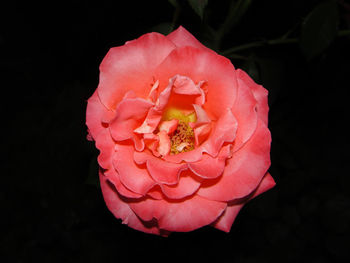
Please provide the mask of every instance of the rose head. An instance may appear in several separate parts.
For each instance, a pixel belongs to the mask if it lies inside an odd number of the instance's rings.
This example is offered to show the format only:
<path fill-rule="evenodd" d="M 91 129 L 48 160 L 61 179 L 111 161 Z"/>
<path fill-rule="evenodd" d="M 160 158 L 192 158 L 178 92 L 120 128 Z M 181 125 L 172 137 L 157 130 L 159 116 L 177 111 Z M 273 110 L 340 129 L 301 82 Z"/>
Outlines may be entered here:
<path fill-rule="evenodd" d="M 256 84 L 244 71 L 234 68 L 230 61 L 204 46 L 182 27 L 166 36 L 156 33 L 146 34 L 121 46 L 110 49 L 100 66 L 100 81 L 97 89 L 88 101 L 86 116 L 86 123 L 91 137 L 100 151 L 98 161 L 101 168 L 99 175 L 103 196 L 109 210 L 124 223 L 135 229 L 149 233 L 166 235 L 173 231 L 190 231 L 206 225 L 228 232 L 241 207 L 251 199 L 274 186 L 275 182 L 267 171 L 270 165 L 270 149 L 271 137 L 267 126 L 268 114 L 267 91 L 261 86 Z"/>

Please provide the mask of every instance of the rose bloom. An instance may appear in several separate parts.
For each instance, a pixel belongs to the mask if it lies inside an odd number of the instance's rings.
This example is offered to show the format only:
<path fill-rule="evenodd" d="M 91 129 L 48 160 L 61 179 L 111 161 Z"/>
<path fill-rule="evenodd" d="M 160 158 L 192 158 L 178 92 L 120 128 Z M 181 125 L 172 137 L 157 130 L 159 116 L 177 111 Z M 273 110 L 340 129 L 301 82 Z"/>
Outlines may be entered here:
<path fill-rule="evenodd" d="M 242 70 L 234 68 L 230 60 L 205 47 L 192 35 L 182 27 L 166 36 L 158 33 L 146 34 L 135 40 L 126 42 L 123 46 L 111 48 L 100 65 L 100 80 L 97 89 L 88 101 L 86 119 L 89 135 L 95 142 L 100 152 L 98 158 L 100 183 L 104 199 L 107 206 L 114 216 L 130 227 L 144 232 L 166 236 L 173 231 L 182 232 L 190 231 L 209 225 L 226 232 L 230 231 L 232 224 L 240 210 L 249 200 L 273 187 L 276 183 L 267 171 L 270 165 L 270 152 L 271 136 L 268 127 L 268 113 L 267 90 L 257 84 Z"/>

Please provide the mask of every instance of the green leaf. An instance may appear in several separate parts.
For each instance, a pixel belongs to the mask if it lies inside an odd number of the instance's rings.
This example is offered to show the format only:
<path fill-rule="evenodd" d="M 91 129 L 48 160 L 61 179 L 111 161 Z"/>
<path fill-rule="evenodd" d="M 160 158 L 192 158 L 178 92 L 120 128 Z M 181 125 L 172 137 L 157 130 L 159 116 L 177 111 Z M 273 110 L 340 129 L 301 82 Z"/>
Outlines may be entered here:
<path fill-rule="evenodd" d="M 188 0 L 188 1 L 190 5 L 200 18 L 203 19 L 204 11 L 205 8 L 208 2 L 208 0 Z"/>
<path fill-rule="evenodd" d="M 300 45 L 302 50 L 307 58 L 307 59 L 311 59 L 320 54 L 328 47 L 335 37 L 337 33 L 338 22 L 339 18 L 338 17 L 337 2 L 330 0 L 323 2 L 314 8 L 314 10 L 307 16 L 302 25 L 300 40 Z"/>

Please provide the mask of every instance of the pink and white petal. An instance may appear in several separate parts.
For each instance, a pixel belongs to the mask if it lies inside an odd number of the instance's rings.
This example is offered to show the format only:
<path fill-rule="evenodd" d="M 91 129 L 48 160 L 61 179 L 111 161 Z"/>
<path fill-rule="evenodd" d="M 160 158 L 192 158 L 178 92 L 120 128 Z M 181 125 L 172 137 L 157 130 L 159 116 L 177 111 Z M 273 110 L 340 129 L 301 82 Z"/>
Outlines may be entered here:
<path fill-rule="evenodd" d="M 134 149 L 132 145 L 126 145 L 116 144 L 116 152 L 113 159 L 113 165 L 119 175 L 119 178 L 121 182 L 125 187 L 134 192 L 145 196 L 149 189 L 151 189 L 155 184 L 154 180 L 150 176 L 145 168 L 141 168 L 137 166 L 133 159 Z"/>
<path fill-rule="evenodd" d="M 124 95 L 127 91 L 133 90 L 138 97 L 146 98 L 150 90 L 150 84 L 153 83 L 153 75 L 154 70 L 168 55 L 176 46 L 163 35 L 156 33 L 150 33 L 144 35 L 137 39 L 129 42 L 122 46 L 111 48 L 103 60 L 100 66 L 100 82 L 97 90 L 102 103 L 109 109 L 113 110 L 122 99 Z"/>
<path fill-rule="evenodd" d="M 103 129 L 98 135 L 96 139 L 96 148 L 100 150 L 100 153 L 98 157 L 98 162 L 101 167 L 105 169 L 110 169 L 112 166 L 112 157 L 115 151 L 115 143 L 112 138 L 110 134 L 109 129 Z"/>
<path fill-rule="evenodd" d="M 268 91 L 262 86 L 257 84 L 251 79 L 247 73 L 239 69 L 238 68 L 237 73 L 238 79 L 245 83 L 246 86 L 249 87 L 253 94 L 257 102 L 257 110 L 258 116 L 267 126 L 268 122 L 268 113 L 269 109 L 268 102 Z"/>
<path fill-rule="evenodd" d="M 127 198 L 141 198 L 143 195 L 133 192 L 128 189 L 120 182 L 119 175 L 115 170 L 116 169 L 112 168 L 104 172 L 104 174 L 108 180 L 112 183 L 120 195 L 121 195 Z"/>
<path fill-rule="evenodd" d="M 147 169 L 152 178 L 159 184 L 164 184 L 173 185 L 178 183 L 179 176 L 182 171 L 187 169 L 187 164 L 182 164 L 170 163 L 163 160 L 159 158 L 155 157 L 151 154 L 148 154 L 144 152 L 134 152 L 134 159 L 137 164 L 142 164 L 146 163 Z"/>
<path fill-rule="evenodd" d="M 114 113 L 116 112 L 108 110 L 101 102 L 98 96 L 97 91 L 94 92 L 94 93 L 88 100 L 87 108 L 86 113 L 86 125 L 88 126 L 89 132 L 94 139 L 96 139 L 98 134 L 102 131 L 106 129 L 106 127 L 103 123 L 105 119 L 109 119 L 116 114 Z"/>
<path fill-rule="evenodd" d="M 205 50 L 210 50 L 211 52 L 215 52 L 206 47 L 202 44 L 190 33 L 189 33 L 184 27 L 180 26 L 178 28 L 166 36 L 170 40 L 178 47 L 190 46 Z"/>
<path fill-rule="evenodd" d="M 259 121 L 256 131 L 249 141 L 238 151 L 233 153 L 232 158 L 228 159 L 223 175 L 219 178 L 204 182 L 198 192 L 199 195 L 212 200 L 224 201 L 228 201 L 245 197 L 254 191 L 270 166 L 270 153 L 271 137 L 270 132 L 266 126 L 262 121 Z"/>
<path fill-rule="evenodd" d="M 217 119 L 225 112 L 227 108 L 232 108 L 236 95 L 237 86 L 238 86 L 234 67 L 230 61 L 226 58 L 209 51 L 202 49 L 195 48 L 190 46 L 185 46 L 173 50 L 157 68 L 154 77 L 160 81 L 160 87 L 164 87 L 168 85 L 169 78 L 176 75 L 180 75 L 190 77 L 195 84 L 203 80 L 207 82 L 208 91 L 206 97 L 208 98 L 204 108 L 209 115 Z"/>
<path fill-rule="evenodd" d="M 149 110 L 153 105 L 152 103 L 146 100 L 138 98 L 133 99 L 126 99 L 121 102 L 118 106 L 116 110 L 116 116 L 114 120 L 110 124 L 110 131 L 113 138 L 117 141 L 127 140 L 128 139 L 133 138 L 134 133 L 134 129 L 135 129 L 139 126 L 141 122 L 146 116 Z"/>
<path fill-rule="evenodd" d="M 258 119 L 258 115 L 256 109 L 257 102 L 251 90 L 242 79 L 238 78 L 238 82 L 239 86 L 237 99 L 232 109 L 232 111 L 238 123 L 237 135 L 236 137 L 233 151 L 239 150 L 250 138 L 254 133 L 257 125 Z"/>
<path fill-rule="evenodd" d="M 128 226 L 132 228 L 146 233 L 159 234 L 159 230 L 157 225 L 151 224 L 146 224 L 139 219 L 131 209 L 127 203 L 127 199 L 125 200 L 120 196 L 118 194 L 115 189 L 113 189 L 114 186 L 110 183 L 109 183 L 107 178 L 100 173 L 100 184 L 105 202 L 108 208 L 112 213 L 115 217 L 121 219 L 123 224 L 127 224 Z"/>
<path fill-rule="evenodd" d="M 226 203 L 209 200 L 196 195 L 178 202 L 168 202 L 164 201 L 163 209 L 166 209 L 158 219 L 158 224 L 160 229 L 164 229 L 169 231 L 186 232 L 191 231 L 210 224 L 218 218 L 226 208 Z"/>
<path fill-rule="evenodd" d="M 182 199 L 194 194 L 197 191 L 201 184 L 202 179 L 201 179 L 197 177 L 193 176 L 192 172 L 188 170 L 186 170 L 181 173 L 179 181 L 176 185 L 165 185 L 167 184 L 160 185 L 161 189 L 165 196 L 171 199 Z"/>
<path fill-rule="evenodd" d="M 238 214 L 240 210 L 248 201 L 257 196 L 274 187 L 275 186 L 275 182 L 271 175 L 268 172 L 263 178 L 259 185 L 252 196 L 247 200 L 245 200 L 241 203 L 237 203 L 233 202 L 232 204 L 229 203 L 226 209 L 226 210 L 218 220 L 213 223 L 214 227 L 225 232 L 229 232 L 234 221 Z"/>
<path fill-rule="evenodd" d="M 188 166 L 191 171 L 198 176 L 205 179 L 213 179 L 219 177 L 223 172 L 225 168 L 225 163 L 227 158 L 230 157 L 231 153 L 231 145 L 227 145 L 222 148 L 218 156 L 214 158 L 207 154 L 203 154 L 203 155 L 202 159 L 197 162 L 193 163 L 189 163 Z"/>

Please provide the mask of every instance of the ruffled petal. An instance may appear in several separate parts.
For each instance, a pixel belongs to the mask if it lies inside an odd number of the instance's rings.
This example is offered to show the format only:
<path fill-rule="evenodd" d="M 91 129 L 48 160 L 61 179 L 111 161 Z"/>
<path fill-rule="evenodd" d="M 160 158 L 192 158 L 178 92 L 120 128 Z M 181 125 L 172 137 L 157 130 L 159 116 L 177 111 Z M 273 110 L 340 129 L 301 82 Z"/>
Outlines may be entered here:
<path fill-rule="evenodd" d="M 270 153 L 271 135 L 265 124 L 261 121 L 259 121 L 256 131 L 249 141 L 238 151 L 233 154 L 231 159 L 228 159 L 223 175 L 216 179 L 204 182 L 198 192 L 199 195 L 212 200 L 227 201 L 245 197 L 254 191 L 265 174 L 270 165 Z"/>
<path fill-rule="evenodd" d="M 237 99 L 232 109 L 232 111 L 238 123 L 237 135 L 235 141 L 233 151 L 236 151 L 242 147 L 250 138 L 254 134 L 257 124 L 258 120 L 258 116 L 256 110 L 257 102 L 250 88 L 246 84 L 243 80 L 238 77 L 238 83 L 239 85 Z"/>
<path fill-rule="evenodd" d="M 106 129 L 106 126 L 103 124 L 104 120 L 109 119 L 116 114 L 114 113 L 116 112 L 108 110 L 101 102 L 98 96 L 97 91 L 94 92 L 94 93 L 88 100 L 87 108 L 86 113 L 86 124 L 88 127 L 90 135 L 96 140 L 97 136 L 101 131 Z"/>
<path fill-rule="evenodd" d="M 100 66 L 100 82 L 97 90 L 102 103 L 109 109 L 114 110 L 126 92 L 132 90 L 135 92 L 138 97 L 146 98 L 152 86 L 154 69 L 161 63 L 176 46 L 163 35 L 156 33 L 150 33 L 144 35 L 137 39 L 129 42 L 122 46 L 111 48 L 103 60 Z"/>
<path fill-rule="evenodd" d="M 171 41 L 178 47 L 190 46 L 201 49 L 206 50 L 210 50 L 211 52 L 215 52 L 207 48 L 202 44 L 190 33 L 184 28 L 181 26 L 178 27 L 178 28 L 166 36 Z"/>
<path fill-rule="evenodd" d="M 213 130 L 208 139 L 208 140 L 203 143 L 202 146 L 205 152 L 206 152 L 212 156 L 217 156 L 222 146 L 226 142 L 230 142 L 234 141 L 236 137 L 237 125 L 237 121 L 232 113 L 230 109 L 227 109 L 219 119 L 214 126 Z"/>
<path fill-rule="evenodd" d="M 112 166 L 112 157 L 114 152 L 115 144 L 110 134 L 109 129 L 103 129 L 98 135 L 96 139 L 96 148 L 100 150 L 100 153 L 98 157 L 98 162 L 101 167 L 105 169 L 110 169 Z"/>
<path fill-rule="evenodd" d="M 119 175 L 119 179 L 125 187 L 136 193 L 144 195 L 146 194 L 148 190 L 152 188 L 155 184 L 155 183 L 148 173 L 146 169 L 138 167 L 134 161 L 133 156 L 134 152 L 134 148 L 130 145 L 126 145 L 116 144 L 116 152 L 113 159 L 113 165 Z"/>
<path fill-rule="evenodd" d="M 218 119 L 225 112 L 227 108 L 232 108 L 236 96 L 237 84 L 238 86 L 234 68 L 230 60 L 224 57 L 202 49 L 195 48 L 190 46 L 178 48 L 172 51 L 157 68 L 155 74 L 155 79 L 159 80 L 160 87 L 167 87 L 169 78 L 170 78 L 176 75 L 188 76 L 194 83 L 198 83 L 203 80 L 206 81 L 207 87 L 206 101 L 204 108 L 208 114 L 213 115 L 213 119 Z"/>
<path fill-rule="evenodd" d="M 212 179 L 216 178 L 222 174 L 224 170 L 225 166 L 226 159 L 231 155 L 231 147 L 232 146 L 228 145 L 221 149 L 220 153 L 218 157 L 214 158 L 207 154 L 203 154 L 203 155 L 202 159 L 197 162 L 193 163 L 189 163 L 188 166 L 193 173 L 202 178 L 207 179 Z"/>
<path fill-rule="evenodd" d="M 175 185 L 165 185 L 167 184 L 160 185 L 161 189 L 161 190 L 167 198 L 174 199 L 182 199 L 189 196 L 193 194 L 197 191 L 200 186 L 202 179 L 194 176 L 192 172 L 189 170 L 185 170 L 180 175 L 178 183 Z"/>
<path fill-rule="evenodd" d="M 119 196 L 115 189 L 113 189 L 114 186 L 110 183 L 109 183 L 107 178 L 100 172 L 100 184 L 105 202 L 108 208 L 112 213 L 115 217 L 121 219 L 123 224 L 127 224 L 130 227 L 137 230 L 147 233 L 156 234 L 160 234 L 159 230 L 157 226 L 154 222 L 144 222 L 137 217 L 134 212 L 130 209 L 129 205 L 125 202 L 121 196 Z"/>
<path fill-rule="evenodd" d="M 142 195 L 131 191 L 124 186 L 120 181 L 118 173 L 116 172 L 114 168 L 113 168 L 104 172 L 104 174 L 107 178 L 114 186 L 120 195 L 121 195 L 128 198 L 141 198 L 142 196 Z"/>
<path fill-rule="evenodd" d="M 118 106 L 116 110 L 116 115 L 115 119 L 111 122 L 110 127 L 110 131 L 113 138 L 117 141 L 121 141 L 129 139 L 134 137 L 134 130 L 139 126 L 141 122 L 146 116 L 148 111 L 153 105 L 152 103 L 146 100 L 138 98 L 133 99 L 126 99 L 121 102 Z"/>
<path fill-rule="evenodd" d="M 257 113 L 259 118 L 267 125 L 268 123 L 268 113 L 269 109 L 268 102 L 268 91 L 262 86 L 255 83 L 250 77 L 247 73 L 239 69 L 237 71 L 238 80 L 239 79 L 248 87 L 249 87 L 253 94 L 257 102 Z"/>
<path fill-rule="evenodd" d="M 214 227 L 225 232 L 229 232 L 234 221 L 238 214 L 240 210 L 248 201 L 257 196 L 274 187 L 275 186 L 275 182 L 272 177 L 268 172 L 263 178 L 259 185 L 252 196 L 247 200 L 242 201 L 244 202 L 238 203 L 234 202 L 230 204 L 230 202 L 228 205 L 225 211 L 219 219 L 213 223 Z"/>
<path fill-rule="evenodd" d="M 159 158 L 154 157 L 152 154 L 148 154 L 144 152 L 134 152 L 134 159 L 137 164 L 142 164 L 146 163 L 147 169 L 150 174 L 155 181 L 160 184 L 166 184 L 173 185 L 178 183 L 180 173 L 187 168 L 186 164 L 182 164 L 170 163 L 163 160 Z"/>

